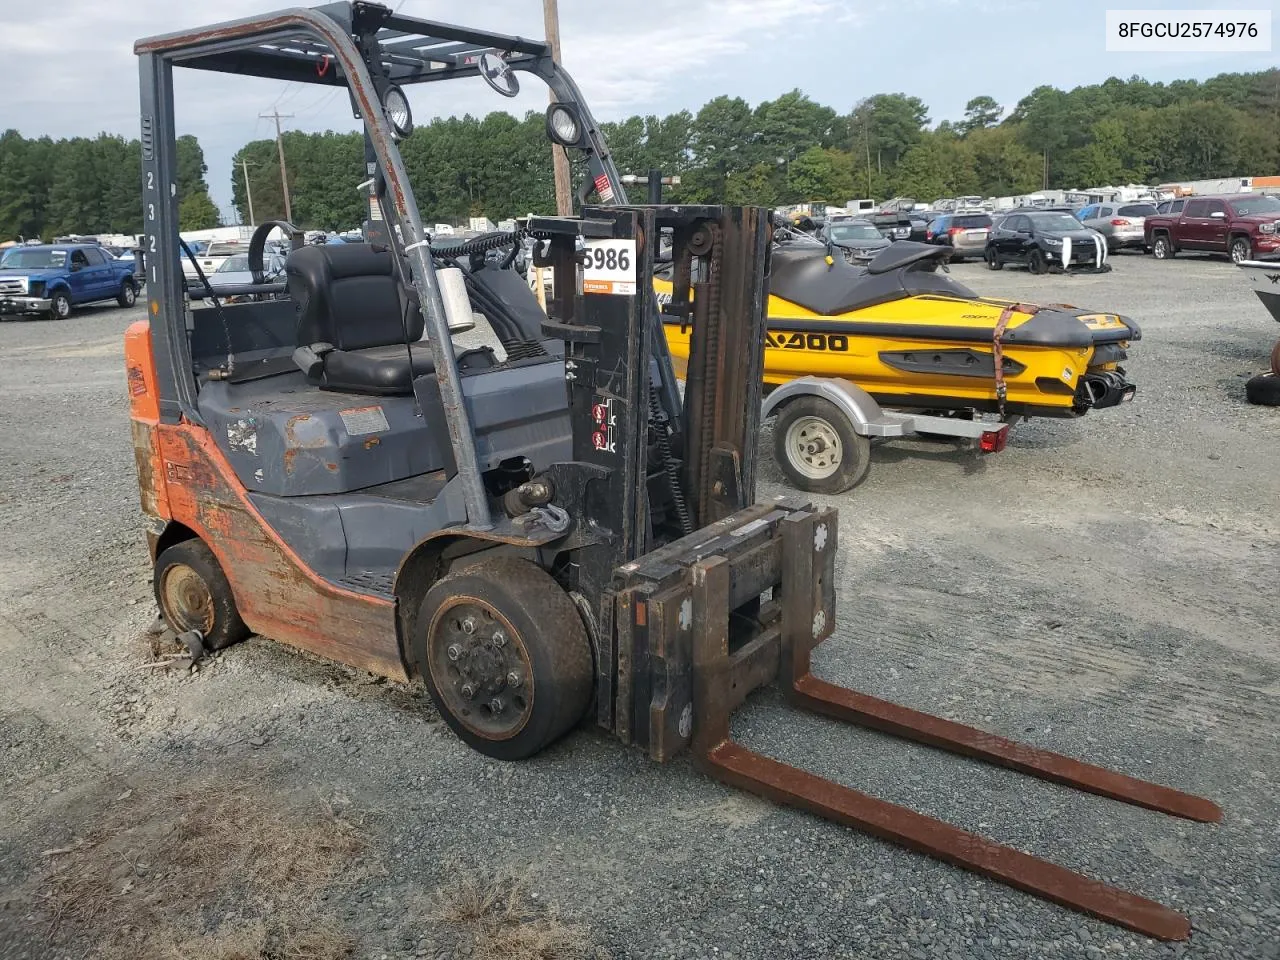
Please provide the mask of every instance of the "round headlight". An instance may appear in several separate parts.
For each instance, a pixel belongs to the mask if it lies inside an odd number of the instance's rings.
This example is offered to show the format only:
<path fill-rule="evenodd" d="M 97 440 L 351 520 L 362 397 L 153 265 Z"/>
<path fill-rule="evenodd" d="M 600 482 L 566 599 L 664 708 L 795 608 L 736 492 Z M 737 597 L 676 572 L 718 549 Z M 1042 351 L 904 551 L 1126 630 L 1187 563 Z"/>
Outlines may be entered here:
<path fill-rule="evenodd" d="M 573 111 L 564 106 L 553 106 L 550 113 L 548 128 L 551 136 L 555 141 L 564 146 L 573 146 L 579 142 L 581 134 L 581 128 L 577 117 Z"/>
<path fill-rule="evenodd" d="M 399 86 L 393 85 L 387 88 L 383 98 L 384 109 L 396 135 L 401 138 L 407 137 L 412 133 L 413 125 L 411 110 L 406 96 Z"/>

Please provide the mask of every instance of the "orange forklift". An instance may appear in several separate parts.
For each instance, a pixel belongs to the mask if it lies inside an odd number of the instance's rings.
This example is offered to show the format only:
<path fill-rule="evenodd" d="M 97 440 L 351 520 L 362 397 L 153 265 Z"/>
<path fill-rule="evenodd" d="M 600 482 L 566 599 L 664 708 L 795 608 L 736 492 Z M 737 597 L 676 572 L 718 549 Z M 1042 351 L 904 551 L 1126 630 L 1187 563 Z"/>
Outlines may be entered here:
<path fill-rule="evenodd" d="M 139 41 L 148 317 L 125 335 L 133 439 L 159 609 L 175 632 L 198 631 L 206 648 L 222 649 L 254 632 L 397 680 L 421 679 L 441 715 L 462 740 L 487 756 L 511 761 L 531 756 L 587 719 L 662 762 L 690 750 L 701 770 L 731 785 L 819 814 L 1156 938 L 1187 938 L 1189 920 L 1161 905 L 749 751 L 729 738 L 729 716 L 756 688 L 778 681 L 793 705 L 1180 817 L 1212 822 L 1222 815 L 1213 803 L 831 685 L 809 673 L 810 651 L 834 632 L 837 511 L 796 500 L 756 501 L 755 486 L 771 224 L 761 208 L 631 206 L 589 108 L 545 43 L 402 16 L 381 5 L 359 2 L 289 10 Z M 366 135 L 366 243 L 325 246 L 294 244 L 282 282 L 262 270 L 269 223 L 249 244 L 253 282 L 227 289 L 204 275 L 188 289 L 181 270 L 172 73 L 180 67 L 311 83 L 345 91 Z M 514 230 L 462 242 L 426 234 L 397 143 L 413 133 L 407 86 L 480 75 L 498 94 L 513 95 L 521 74 L 542 78 L 554 93 L 546 130 L 581 163 L 580 217 L 526 219 Z M 685 392 L 677 390 L 652 283 L 659 238 L 671 237 L 673 294 L 661 310 L 693 327 Z M 511 265 L 524 243 L 555 280 L 545 312 Z M 462 349 L 450 335 L 480 311 L 503 348 Z"/>

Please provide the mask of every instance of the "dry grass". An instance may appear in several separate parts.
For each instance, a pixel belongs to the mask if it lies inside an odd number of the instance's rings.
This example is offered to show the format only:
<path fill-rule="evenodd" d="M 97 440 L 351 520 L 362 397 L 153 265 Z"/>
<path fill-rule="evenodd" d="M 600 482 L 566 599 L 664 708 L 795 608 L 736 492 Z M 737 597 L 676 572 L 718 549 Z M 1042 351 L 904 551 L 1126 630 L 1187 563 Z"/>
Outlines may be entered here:
<path fill-rule="evenodd" d="M 356 943 L 335 927 L 323 921 L 305 931 L 272 931 L 260 920 L 226 928 L 205 936 L 184 939 L 174 930 L 162 931 L 149 941 L 142 955 L 155 960 L 342 960 L 352 955 Z M 132 947 L 128 952 L 118 950 L 112 960 L 139 956 Z"/>
<path fill-rule="evenodd" d="M 119 796 L 76 844 L 48 854 L 53 867 L 43 880 L 40 901 L 51 923 L 51 940 L 69 934 L 93 938 L 104 957 L 137 960 L 328 960 L 350 954 L 351 941 L 315 915 L 314 895 L 349 867 L 365 846 L 361 833 L 320 801 L 301 805 L 267 790 L 218 784 L 140 787 Z"/>
<path fill-rule="evenodd" d="M 529 891 L 526 879 L 509 873 L 498 873 L 454 867 L 447 885 L 438 889 L 428 911 L 428 918 L 434 923 L 452 928 L 461 943 L 470 944 L 472 960 L 582 960 L 600 955 L 592 950 L 584 927 L 561 920 L 552 906 L 538 902 Z"/>

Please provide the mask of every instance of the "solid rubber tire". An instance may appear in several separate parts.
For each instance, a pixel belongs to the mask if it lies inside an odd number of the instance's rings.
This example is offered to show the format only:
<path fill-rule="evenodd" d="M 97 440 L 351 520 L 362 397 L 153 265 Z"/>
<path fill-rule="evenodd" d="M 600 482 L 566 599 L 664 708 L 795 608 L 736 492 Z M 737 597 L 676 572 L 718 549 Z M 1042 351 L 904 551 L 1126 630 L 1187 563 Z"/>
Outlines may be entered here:
<path fill-rule="evenodd" d="M 850 490 L 864 479 L 870 468 L 870 440 L 855 433 L 847 416 L 833 403 L 818 396 L 801 396 L 785 404 L 775 420 L 773 432 L 773 452 L 775 461 L 791 485 L 805 492 L 824 494 L 838 494 Z M 791 464 L 787 448 L 787 433 L 791 424 L 803 417 L 814 417 L 828 422 L 841 440 L 841 465 L 831 476 L 821 479 L 807 477 Z"/>
<path fill-rule="evenodd" d="M 247 638 L 251 632 L 240 616 L 229 582 L 211 550 L 200 539 L 188 539 L 166 548 L 156 560 L 153 578 L 153 589 L 162 617 L 165 608 L 161 600 L 160 587 L 164 571 L 173 564 L 183 563 L 197 573 L 208 589 L 213 600 L 214 615 L 213 626 L 203 637 L 203 646 L 209 650 L 221 650 Z M 186 626 L 169 622 L 170 628 L 180 633 Z"/>
<path fill-rule="evenodd" d="M 1273 407 L 1280 407 L 1280 377 L 1274 373 L 1266 373 L 1254 377 L 1246 382 L 1246 399 L 1252 404 Z"/>
<path fill-rule="evenodd" d="M 450 574 L 433 585 L 422 601 L 413 640 L 414 652 L 425 684 L 443 719 L 466 744 L 489 758 L 507 761 L 529 758 L 563 736 L 581 720 L 593 698 L 594 666 L 590 642 L 577 607 L 553 577 L 533 563 L 520 558 L 505 556 L 483 561 Z M 432 676 L 426 652 L 435 615 L 445 601 L 460 595 L 481 598 L 498 610 L 519 633 L 533 672 L 533 705 L 524 727 L 507 740 L 492 740 L 473 732 L 451 713 Z"/>

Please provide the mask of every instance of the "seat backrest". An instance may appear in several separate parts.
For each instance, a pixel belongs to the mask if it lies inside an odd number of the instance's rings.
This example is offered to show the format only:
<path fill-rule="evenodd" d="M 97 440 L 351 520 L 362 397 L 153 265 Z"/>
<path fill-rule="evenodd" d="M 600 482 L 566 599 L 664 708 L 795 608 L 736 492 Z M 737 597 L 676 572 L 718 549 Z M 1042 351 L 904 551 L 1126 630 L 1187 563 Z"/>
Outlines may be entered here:
<path fill-rule="evenodd" d="M 368 244 L 351 244 L 305 246 L 289 255 L 286 267 L 289 292 L 297 313 L 297 343 L 300 347 L 324 342 L 345 351 L 403 343 L 406 336 L 416 342 L 422 335 L 424 327 L 421 312 L 408 302 L 395 271 L 391 252 Z"/>

